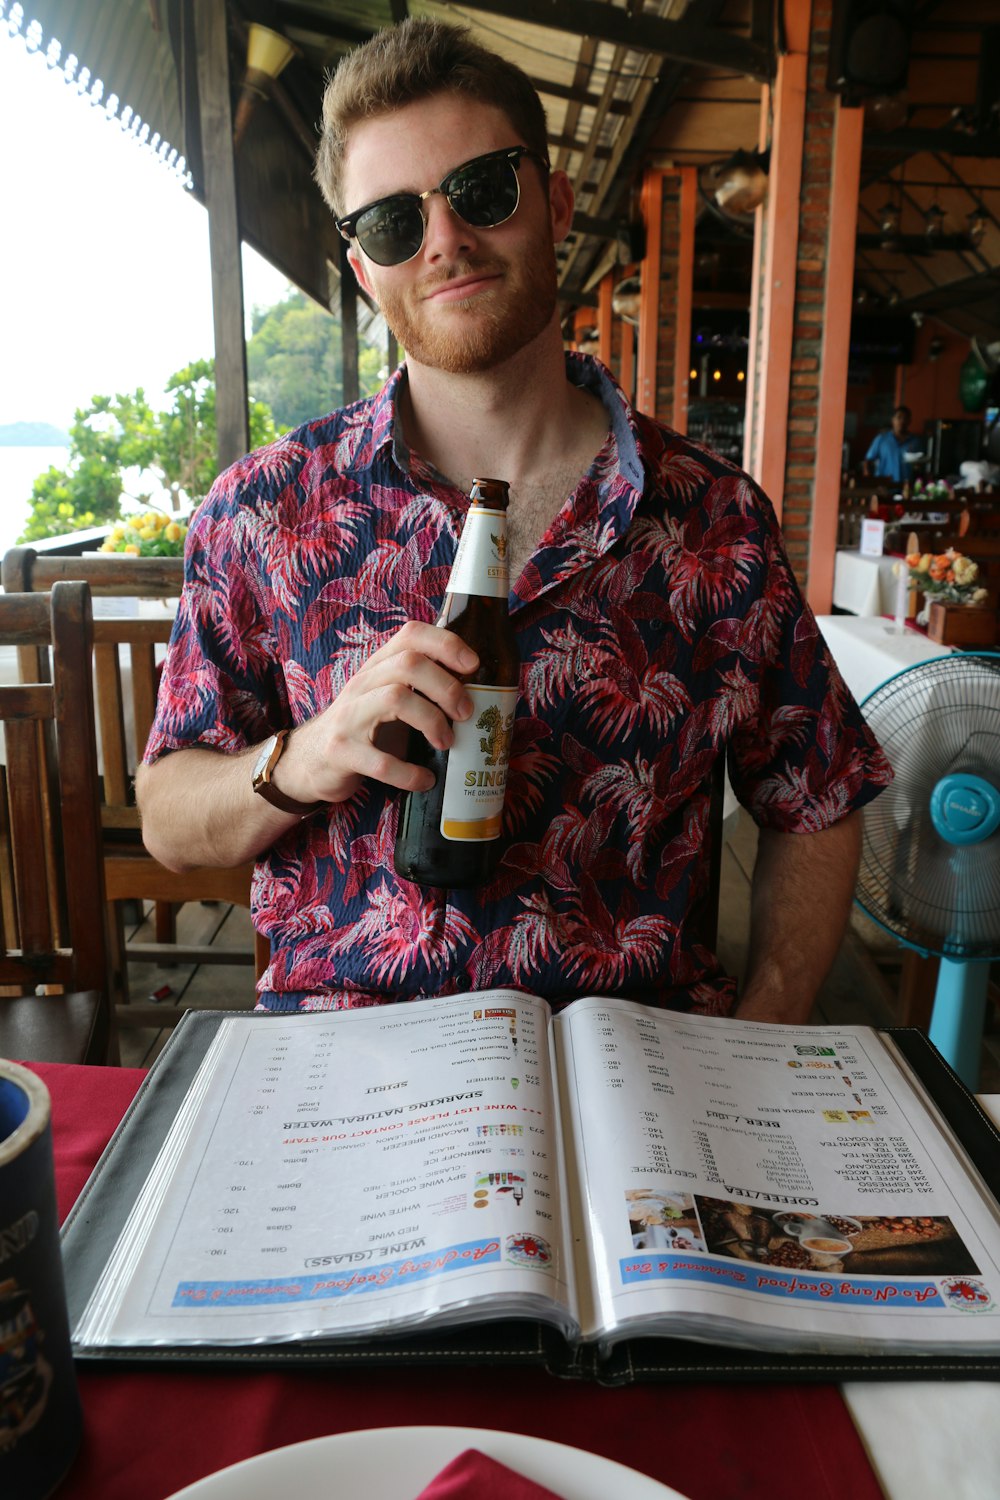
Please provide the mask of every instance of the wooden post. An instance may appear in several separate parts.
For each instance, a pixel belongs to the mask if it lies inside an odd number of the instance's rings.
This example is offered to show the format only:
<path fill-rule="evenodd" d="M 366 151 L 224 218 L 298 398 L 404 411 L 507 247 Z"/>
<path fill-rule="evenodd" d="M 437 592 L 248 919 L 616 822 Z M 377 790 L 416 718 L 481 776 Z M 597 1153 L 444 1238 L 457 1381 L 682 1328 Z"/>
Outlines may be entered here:
<path fill-rule="evenodd" d="M 819 374 L 816 450 L 812 521 L 810 532 L 807 598 L 816 613 L 828 613 L 831 608 L 840 501 L 840 485 L 847 390 L 856 237 L 863 129 L 863 110 L 837 105 L 830 192 L 830 206 L 822 346 Z"/>
<path fill-rule="evenodd" d="M 680 239 L 678 255 L 675 324 L 673 332 L 674 352 L 674 382 L 671 423 L 675 431 L 686 435 L 688 430 L 689 356 L 691 345 L 695 233 L 697 210 L 697 168 L 684 166 L 680 170 Z"/>
<path fill-rule="evenodd" d="M 663 172 L 648 168 L 643 180 L 641 197 L 643 218 L 646 230 L 646 253 L 641 265 L 641 281 L 636 380 L 636 406 L 646 415 L 655 418 L 657 402 L 657 367 L 662 246 Z"/>
<path fill-rule="evenodd" d="M 342 404 L 347 405 L 357 400 L 360 392 L 358 359 L 357 286 L 348 258 L 348 245 L 342 241 L 340 247 L 340 306 L 342 345 Z"/>
<path fill-rule="evenodd" d="M 203 0 L 194 7 L 199 105 L 206 207 L 208 211 L 215 350 L 217 453 L 221 471 L 249 450 L 249 430 L 241 248 L 232 125 L 225 0 Z"/>
<path fill-rule="evenodd" d="M 598 290 L 598 357 L 610 370 L 612 363 L 612 336 L 613 314 L 612 308 L 613 272 L 609 271 L 601 280 Z"/>
<path fill-rule="evenodd" d="M 757 346 L 760 369 L 755 385 L 754 436 L 751 449 L 752 473 L 770 498 L 780 520 L 783 509 L 798 245 L 799 206 L 805 114 L 807 62 L 806 53 L 788 53 L 780 58 L 773 94 L 774 128 L 766 214 L 767 222 L 762 294 L 757 305 L 760 329 L 751 329 L 751 347 Z"/>
<path fill-rule="evenodd" d="M 636 405 L 636 381 L 635 377 L 637 330 L 635 325 L 622 319 L 619 384 L 633 406 Z"/>

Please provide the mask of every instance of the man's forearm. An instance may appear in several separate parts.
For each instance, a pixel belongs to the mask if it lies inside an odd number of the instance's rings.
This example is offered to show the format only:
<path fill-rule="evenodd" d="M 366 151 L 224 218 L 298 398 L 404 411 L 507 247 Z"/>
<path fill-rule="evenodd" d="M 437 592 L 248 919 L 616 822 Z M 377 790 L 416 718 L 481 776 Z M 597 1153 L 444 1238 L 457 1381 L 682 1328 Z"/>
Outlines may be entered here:
<path fill-rule="evenodd" d="M 141 810 L 144 841 L 151 854 L 168 868 L 181 872 L 201 866 L 232 867 L 253 858 L 298 821 L 295 815 L 279 811 L 252 791 L 252 770 L 258 751 L 257 746 L 248 751 L 230 755 L 194 747 L 167 754 L 151 766 L 140 766 L 136 779 L 137 799 Z"/>
<path fill-rule="evenodd" d="M 861 814 L 856 812 L 826 830 L 812 834 L 787 834 L 761 830 L 752 887 L 750 948 L 747 975 L 737 1014 L 742 1018 L 797 1023 L 807 1021 L 819 989 L 834 960 L 847 924 L 856 883 L 861 847 Z"/>

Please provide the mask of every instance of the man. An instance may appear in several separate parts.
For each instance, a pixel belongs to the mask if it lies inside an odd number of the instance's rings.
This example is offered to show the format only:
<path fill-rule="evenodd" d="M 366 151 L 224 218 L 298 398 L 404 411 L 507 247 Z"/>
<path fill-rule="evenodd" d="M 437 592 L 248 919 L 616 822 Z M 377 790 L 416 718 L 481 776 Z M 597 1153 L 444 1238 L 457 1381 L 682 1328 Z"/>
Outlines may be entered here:
<path fill-rule="evenodd" d="M 259 857 L 253 917 L 273 946 L 259 1001 L 267 1009 L 330 1008 L 510 984 L 556 1000 L 603 991 L 720 1014 L 733 1008 L 736 988 L 701 941 L 697 909 L 707 881 L 705 777 L 728 747 L 732 782 L 763 828 L 754 885 L 751 965 L 738 1013 L 762 1019 L 804 1019 L 842 935 L 855 882 L 860 839 L 856 811 L 891 774 L 828 657 L 785 561 L 771 508 L 742 473 L 634 412 L 597 362 L 562 352 L 554 247 L 570 230 L 574 199 L 566 174 L 548 169 L 543 109 L 525 75 L 444 23 L 410 19 L 349 55 L 328 87 L 317 176 L 350 246 L 351 264 L 406 350 L 406 362 L 378 396 L 293 432 L 224 473 L 190 527 L 186 584 L 147 754 L 137 782 L 148 848 L 172 869 Z M 483 891 L 426 891 L 396 877 L 392 862 L 399 790 L 430 786 L 430 773 L 401 759 L 390 735 L 410 725 L 444 748 L 469 707 L 460 675 L 473 664 L 458 638 L 434 626 L 475 475 L 508 479 L 512 614 L 523 662 L 499 871 Z"/>
<path fill-rule="evenodd" d="M 912 464 L 907 461 L 906 453 L 920 453 L 923 447 L 922 440 L 908 431 L 912 413 L 906 405 L 901 405 L 893 411 L 891 428 L 882 430 L 871 443 L 865 458 L 865 474 L 877 477 L 889 478 L 898 483 L 908 480 L 912 477 Z"/>

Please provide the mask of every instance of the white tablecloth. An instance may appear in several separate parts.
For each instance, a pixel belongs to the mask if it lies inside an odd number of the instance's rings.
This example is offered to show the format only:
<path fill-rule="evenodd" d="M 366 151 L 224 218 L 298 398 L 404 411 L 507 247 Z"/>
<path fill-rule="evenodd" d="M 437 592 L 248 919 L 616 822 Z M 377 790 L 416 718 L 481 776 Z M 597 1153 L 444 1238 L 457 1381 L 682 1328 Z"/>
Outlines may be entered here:
<path fill-rule="evenodd" d="M 897 581 L 891 569 L 898 559 L 892 556 L 872 557 L 864 556 L 856 550 L 841 549 L 836 552 L 832 602 L 836 608 L 850 611 L 853 615 L 868 616 L 895 613 Z"/>
<path fill-rule="evenodd" d="M 834 659 L 852 693 L 859 703 L 886 680 L 911 665 L 952 653 L 954 648 L 940 645 L 913 629 L 898 631 L 893 621 L 878 616 L 858 617 L 842 615 L 818 616 L 818 624 Z"/>
<path fill-rule="evenodd" d="M 844 1398 L 869 1453 L 888 1500 L 995 1500 L 1000 1494 L 1000 1383 L 987 1381 L 925 1382 L 852 1382 L 843 1387 Z M 989 1095 L 980 1100 L 993 1118 L 1000 1124 L 1000 1095 Z"/>

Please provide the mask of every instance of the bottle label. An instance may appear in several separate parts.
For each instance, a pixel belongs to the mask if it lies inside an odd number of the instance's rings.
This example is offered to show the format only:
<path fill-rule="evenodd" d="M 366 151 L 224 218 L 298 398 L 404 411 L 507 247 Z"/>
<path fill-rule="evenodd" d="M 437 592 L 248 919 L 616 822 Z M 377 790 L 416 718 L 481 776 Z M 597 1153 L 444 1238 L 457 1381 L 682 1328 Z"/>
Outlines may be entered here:
<path fill-rule="evenodd" d="M 469 509 L 459 542 L 448 586 L 448 593 L 506 598 L 509 590 L 509 570 L 507 544 L 507 512 L 474 505 Z"/>
<path fill-rule="evenodd" d="M 487 841 L 499 838 L 510 748 L 518 691 L 516 687 L 467 684 L 466 689 L 474 704 L 474 711 L 468 719 L 454 722 L 454 742 L 449 752 L 443 793 L 440 832 L 445 839 L 456 841 Z"/>

